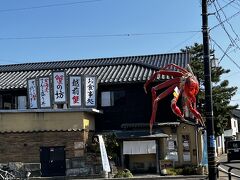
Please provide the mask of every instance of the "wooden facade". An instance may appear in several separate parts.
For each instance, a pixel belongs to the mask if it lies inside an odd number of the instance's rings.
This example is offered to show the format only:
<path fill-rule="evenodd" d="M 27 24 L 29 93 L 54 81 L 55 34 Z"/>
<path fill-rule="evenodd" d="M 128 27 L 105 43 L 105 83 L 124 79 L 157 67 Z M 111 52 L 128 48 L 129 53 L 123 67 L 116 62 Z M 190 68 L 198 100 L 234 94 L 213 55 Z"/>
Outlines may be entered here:
<path fill-rule="evenodd" d="M 105 113 L 101 114 L 98 114 L 96 118 L 96 130 L 118 130 L 122 129 L 121 125 L 128 123 L 143 123 L 148 124 L 149 122 L 152 110 L 151 96 L 151 92 L 150 88 L 148 94 L 145 93 L 143 87 L 143 83 L 131 83 L 126 84 L 119 84 L 108 86 L 99 86 L 98 92 L 98 109 L 100 109 Z M 158 109 L 156 118 L 156 122 L 174 122 L 177 118 L 173 112 L 172 113 L 170 102 L 171 104 L 172 94 L 171 94 L 158 103 Z M 111 92 L 112 96 L 111 97 L 113 101 L 111 106 L 105 107 L 101 106 L 101 92 Z"/>

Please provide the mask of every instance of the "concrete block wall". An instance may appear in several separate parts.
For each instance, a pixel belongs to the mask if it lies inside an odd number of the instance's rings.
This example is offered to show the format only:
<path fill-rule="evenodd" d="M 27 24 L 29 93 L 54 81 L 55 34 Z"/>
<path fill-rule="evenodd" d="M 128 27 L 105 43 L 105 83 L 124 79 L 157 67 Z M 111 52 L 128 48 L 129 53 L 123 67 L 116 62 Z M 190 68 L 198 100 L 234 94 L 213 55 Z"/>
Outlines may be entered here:
<path fill-rule="evenodd" d="M 39 152 L 41 146 L 65 146 L 66 155 L 66 159 L 72 158 L 76 156 L 76 150 L 74 144 L 76 142 L 81 142 L 88 143 L 89 138 L 85 137 L 93 133 L 91 133 L 84 131 L 59 131 L 53 132 L 50 131 L 46 132 L 36 132 L 14 133 L 0 133 L 0 163 L 16 162 L 31 163 L 40 163 L 40 150 Z"/>
<path fill-rule="evenodd" d="M 66 165 L 66 176 L 81 176 L 86 177 L 89 175 L 97 175 L 102 176 L 102 174 L 103 174 L 101 161 L 100 154 L 94 154 L 88 153 L 84 155 L 86 156 L 80 157 L 68 159 L 67 158 Z"/>

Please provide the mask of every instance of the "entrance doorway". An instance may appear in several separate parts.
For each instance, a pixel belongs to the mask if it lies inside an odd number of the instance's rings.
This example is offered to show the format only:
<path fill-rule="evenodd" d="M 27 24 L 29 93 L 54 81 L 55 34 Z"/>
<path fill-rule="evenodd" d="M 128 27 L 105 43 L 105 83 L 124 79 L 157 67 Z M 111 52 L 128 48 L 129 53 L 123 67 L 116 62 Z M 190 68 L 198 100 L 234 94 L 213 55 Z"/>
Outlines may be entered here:
<path fill-rule="evenodd" d="M 60 146 L 55 146 L 57 147 L 40 147 L 40 156 L 41 170 L 42 176 L 46 177 L 49 176 L 65 176 L 66 165 L 65 158 L 65 152 L 64 147 Z"/>

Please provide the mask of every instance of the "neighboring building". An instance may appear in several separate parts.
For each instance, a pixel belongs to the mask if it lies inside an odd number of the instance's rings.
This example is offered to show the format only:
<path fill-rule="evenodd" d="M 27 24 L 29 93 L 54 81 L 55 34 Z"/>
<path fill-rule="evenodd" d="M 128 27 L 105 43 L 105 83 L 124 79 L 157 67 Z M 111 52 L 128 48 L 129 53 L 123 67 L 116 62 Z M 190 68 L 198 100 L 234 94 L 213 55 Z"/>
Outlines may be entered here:
<path fill-rule="evenodd" d="M 234 109 L 232 112 L 232 114 L 233 118 L 237 120 L 237 126 L 235 128 L 236 133 L 239 133 L 240 127 L 240 109 Z M 233 125 L 234 127 L 234 124 Z"/>
<path fill-rule="evenodd" d="M 169 64 L 174 63 L 184 68 L 191 61 L 188 53 L 173 53 L 171 54 L 163 54 L 83 60 L 31 63 L 0 66 L 0 154 L 0 163 L 17 162 L 41 164 L 41 172 L 43 176 L 64 175 L 86 175 L 99 173 L 99 163 L 94 159 L 89 158 L 88 149 L 92 142 L 92 137 L 95 133 L 114 132 L 121 144 L 121 165 L 137 172 L 159 172 L 161 168 L 169 165 L 169 159 L 176 165 L 199 165 L 202 155 L 202 132 L 191 123 L 180 123 L 170 109 L 171 94 L 159 103 L 157 116 L 153 134 L 149 135 L 149 121 L 151 113 L 151 94 L 144 94 L 143 85 L 153 72 Z M 70 76 L 81 78 L 80 97 L 72 96 L 73 89 L 67 87 L 72 86 Z M 87 78 L 96 77 L 97 81 L 95 85 L 96 91 L 87 93 L 86 89 L 89 85 Z M 64 77 L 65 81 L 64 88 L 54 84 L 56 77 Z M 28 85 L 34 81 L 37 85 L 37 94 L 32 94 L 32 85 Z M 161 76 L 158 80 L 162 82 L 171 77 Z M 66 98 L 62 101 L 58 101 L 64 91 Z M 46 93 L 42 93 L 43 88 L 48 88 L 48 99 Z M 70 101 L 81 102 L 75 107 Z M 42 83 L 43 79 L 48 81 L 47 87 Z M 93 106 L 86 104 L 95 102 Z M 95 98 L 87 101 L 90 96 Z M 57 71 L 58 76 L 53 75 Z"/>
<path fill-rule="evenodd" d="M 236 139 L 236 136 L 239 131 L 239 127 L 240 123 L 239 125 L 240 117 L 240 110 L 238 109 L 234 109 L 232 112 L 232 116 L 230 121 L 229 124 L 224 132 L 224 135 L 225 139 L 230 140 L 230 139 L 232 140 Z"/>
<path fill-rule="evenodd" d="M 236 109 L 232 110 L 232 116 L 229 122 L 228 121 L 228 125 L 227 127 L 224 131 L 224 147 L 226 153 L 227 143 L 230 140 L 234 140 L 238 139 L 239 134 L 240 118 L 240 111 L 239 109 Z"/>

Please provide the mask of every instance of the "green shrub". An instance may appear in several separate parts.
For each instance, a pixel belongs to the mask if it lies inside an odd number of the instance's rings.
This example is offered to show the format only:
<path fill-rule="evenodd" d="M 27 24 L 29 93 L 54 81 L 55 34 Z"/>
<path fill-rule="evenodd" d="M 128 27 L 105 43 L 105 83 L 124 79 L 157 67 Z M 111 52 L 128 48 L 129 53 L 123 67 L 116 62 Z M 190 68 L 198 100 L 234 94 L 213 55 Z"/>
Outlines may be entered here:
<path fill-rule="evenodd" d="M 120 170 L 116 173 L 118 174 L 115 174 L 114 178 L 129 178 L 133 177 L 132 173 L 127 169 L 123 169 L 125 170 Z"/>
<path fill-rule="evenodd" d="M 167 171 L 167 175 L 181 175 L 183 170 L 182 168 L 175 168 L 177 169 L 173 168 L 167 168 L 166 171 Z"/>
<path fill-rule="evenodd" d="M 197 169 L 196 167 L 192 166 L 186 166 L 188 167 L 179 168 L 181 167 L 177 168 L 168 168 L 166 169 L 167 173 L 167 175 L 174 175 L 172 176 L 177 175 L 194 175 L 198 174 Z"/>
<path fill-rule="evenodd" d="M 167 175 L 177 175 L 176 170 L 177 169 L 171 168 L 167 168 L 166 171 Z"/>
<path fill-rule="evenodd" d="M 189 167 L 184 167 L 182 173 L 184 175 L 193 175 L 197 174 L 196 169 L 196 167 L 192 166 L 193 167 L 187 166 Z"/>
<path fill-rule="evenodd" d="M 176 171 L 177 175 L 182 175 L 183 173 L 183 168 L 177 168 Z"/>

